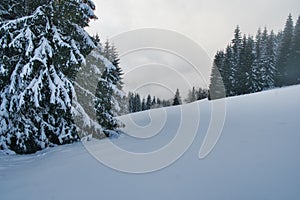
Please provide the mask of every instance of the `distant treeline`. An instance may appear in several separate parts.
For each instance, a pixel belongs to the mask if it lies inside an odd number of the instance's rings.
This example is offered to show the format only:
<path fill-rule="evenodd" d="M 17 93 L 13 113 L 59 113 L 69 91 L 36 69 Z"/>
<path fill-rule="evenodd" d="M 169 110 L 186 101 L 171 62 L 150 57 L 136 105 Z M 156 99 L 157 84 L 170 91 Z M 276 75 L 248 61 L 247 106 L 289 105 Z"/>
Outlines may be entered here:
<path fill-rule="evenodd" d="M 175 93 L 174 98 L 165 100 L 166 99 L 161 99 L 157 97 L 148 94 L 146 98 L 141 98 L 141 95 L 138 93 L 129 92 L 127 98 L 126 102 L 128 106 L 127 105 L 128 111 L 125 113 L 131 113 L 136 112 L 153 109 L 157 108 L 173 106 L 180 105 L 183 103 L 181 99 L 182 99 L 178 88 Z M 184 100 L 186 103 L 190 103 L 199 100 L 204 99 L 208 97 L 208 91 L 209 90 L 200 88 L 196 89 L 194 86 L 191 90 L 189 90 L 187 98 Z"/>

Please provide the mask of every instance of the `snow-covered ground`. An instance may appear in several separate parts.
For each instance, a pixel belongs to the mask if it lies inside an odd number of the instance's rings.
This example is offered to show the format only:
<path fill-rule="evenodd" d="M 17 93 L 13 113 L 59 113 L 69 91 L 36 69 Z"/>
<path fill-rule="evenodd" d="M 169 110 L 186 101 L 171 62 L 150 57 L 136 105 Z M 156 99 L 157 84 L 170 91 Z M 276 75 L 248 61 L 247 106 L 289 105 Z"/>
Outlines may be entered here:
<path fill-rule="evenodd" d="M 288 199 L 300 199 L 300 101 L 300 86 L 292 86 L 239 97 L 227 98 L 226 103 L 226 119 L 219 140 L 211 152 L 203 159 L 199 159 L 199 150 L 208 129 L 211 118 L 212 103 L 206 100 L 187 105 L 152 111 L 151 116 L 153 120 L 151 125 L 149 112 L 134 113 L 130 116 L 140 127 L 130 123 L 126 117 L 120 118 L 129 125 L 123 130 L 139 138 L 130 137 L 126 135 L 111 140 L 93 141 L 84 144 L 80 143 L 52 148 L 39 152 L 33 155 L 0 155 L 0 200 L 27 199 L 31 200 L 38 199 L 141 199 L 157 200 L 161 199 L 230 200 L 240 199 L 244 200 L 263 199 L 277 200 Z M 188 145 L 192 142 L 188 150 L 174 163 L 155 172 L 135 174 L 117 171 L 103 164 L 95 157 L 99 152 L 112 158 L 112 164 L 119 164 L 123 170 L 134 172 L 134 166 L 141 167 L 140 163 L 132 162 L 115 151 L 111 142 L 122 149 L 137 153 L 158 152 L 174 140 L 176 134 L 186 133 L 187 139 L 181 138 L 182 142 Z M 179 131 L 183 124 L 193 120 L 198 115 L 199 119 L 198 128 L 191 124 L 184 130 Z M 164 163 L 164 160 L 157 160 L 157 163 Z M 194 139 L 192 133 L 196 130 L 196 135 Z M 182 148 L 179 143 L 178 149 Z"/>

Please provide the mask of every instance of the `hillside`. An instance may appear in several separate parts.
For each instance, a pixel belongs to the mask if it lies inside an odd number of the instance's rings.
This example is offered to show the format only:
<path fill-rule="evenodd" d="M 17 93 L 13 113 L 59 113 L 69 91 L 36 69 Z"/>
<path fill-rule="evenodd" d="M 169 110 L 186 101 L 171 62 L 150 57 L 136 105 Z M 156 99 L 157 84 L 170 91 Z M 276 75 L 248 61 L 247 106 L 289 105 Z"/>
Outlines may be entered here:
<path fill-rule="evenodd" d="M 2 200 L 27 199 L 145 199 L 153 200 L 164 199 L 226 200 L 239 199 L 247 200 L 260 199 L 300 199 L 299 187 L 300 183 L 300 122 L 300 86 L 293 86 L 249 95 L 230 98 L 220 104 L 216 101 L 210 102 L 206 100 L 181 106 L 152 110 L 150 116 L 148 111 L 125 116 L 120 118 L 127 126 L 122 130 L 136 137 L 130 137 L 124 134 L 119 137 L 108 140 L 86 142 L 47 149 L 32 155 L 8 155 L 0 154 L 0 192 Z M 212 108 L 226 108 L 224 125 L 219 140 L 209 154 L 204 159 L 199 159 L 199 151 L 208 129 L 211 117 L 223 117 L 218 109 L 211 113 Z M 118 152 L 110 142 L 121 148 L 137 153 L 135 158 Z M 167 167 L 168 161 L 183 153 L 177 161 Z M 115 166 L 124 172 L 135 172 L 138 174 L 126 173 L 112 169 L 106 165 Z M 105 165 L 100 162 L 98 158 L 105 160 Z M 184 147 L 189 147 L 187 151 L 183 154 Z M 156 169 L 161 169 L 153 172 L 148 172 Z M 164 154 L 157 154 L 160 150 Z M 149 155 L 145 152 L 154 152 Z M 130 123 L 132 119 L 136 124 Z"/>

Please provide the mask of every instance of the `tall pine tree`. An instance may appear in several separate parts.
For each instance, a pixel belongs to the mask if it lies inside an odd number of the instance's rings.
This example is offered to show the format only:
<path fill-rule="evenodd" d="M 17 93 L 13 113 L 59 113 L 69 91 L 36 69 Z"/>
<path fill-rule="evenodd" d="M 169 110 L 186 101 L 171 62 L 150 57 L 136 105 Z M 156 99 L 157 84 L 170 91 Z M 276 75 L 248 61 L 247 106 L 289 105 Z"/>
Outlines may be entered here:
<path fill-rule="evenodd" d="M 1 12 L 0 33 L 0 75 L 1 79 L 0 98 L 0 149 L 10 149 L 18 153 L 31 153 L 49 146 L 68 143 L 78 140 L 77 135 L 72 117 L 72 100 L 75 95 L 73 85 L 73 81 L 81 64 L 85 62 L 85 57 L 95 46 L 93 40 L 84 30 L 91 19 L 96 18 L 93 12 L 95 6 L 91 0 L 77 0 L 61 1 L 50 0 L 46 1 L 10 1 L 8 12 Z M 15 8 L 21 8 L 16 13 Z"/>
<path fill-rule="evenodd" d="M 232 53 L 231 72 L 231 80 L 233 89 L 232 90 L 233 94 L 231 95 L 237 95 L 239 85 L 237 77 L 240 69 L 240 55 L 242 47 L 242 39 L 241 32 L 239 26 L 237 26 L 234 32 L 234 37 L 232 41 Z"/>
<path fill-rule="evenodd" d="M 251 85 L 251 92 L 258 92 L 262 90 L 263 88 L 263 76 L 262 78 L 263 72 L 262 67 L 264 55 L 263 45 L 264 47 L 263 34 L 260 27 L 259 28 L 255 37 L 255 59 L 251 68 L 251 80 L 252 78 Z"/>
<path fill-rule="evenodd" d="M 226 96 L 233 96 L 235 95 L 234 86 L 233 81 L 234 83 L 234 78 L 233 73 L 234 75 L 234 70 L 232 67 L 234 61 L 234 57 L 232 47 L 231 45 L 228 45 L 225 52 L 224 60 L 223 64 L 221 68 L 219 68 L 219 71 L 222 77 L 223 82 L 225 87 L 226 92 Z"/>
<path fill-rule="evenodd" d="M 273 31 L 272 30 L 270 34 L 268 37 L 266 44 L 266 61 L 267 65 L 265 71 L 265 76 L 263 80 L 264 82 L 264 86 L 263 84 L 264 89 L 268 89 L 276 87 L 275 86 L 275 77 L 277 72 L 276 63 L 276 48 L 275 39 L 275 35 Z"/>
<path fill-rule="evenodd" d="M 104 72 L 101 77 L 101 79 L 98 83 L 95 95 L 95 106 L 96 116 L 99 123 L 102 127 L 104 132 L 108 137 L 112 131 L 119 127 L 119 122 L 116 120 L 115 115 L 113 111 L 114 105 L 113 95 L 114 91 L 113 82 L 114 78 L 110 68 L 106 68 Z"/>
<path fill-rule="evenodd" d="M 293 30 L 293 22 L 291 14 L 290 14 L 287 19 L 283 33 L 282 38 L 279 49 L 279 53 L 277 61 L 277 69 L 276 82 L 276 86 L 282 87 L 281 86 L 289 85 L 289 77 L 292 73 L 288 73 L 287 66 L 288 66 L 288 62 L 290 58 L 292 44 Z"/>
<path fill-rule="evenodd" d="M 287 68 L 288 72 L 289 84 L 300 84 L 300 16 L 299 16 L 296 23 L 294 30 L 293 39 L 292 37 L 291 51 Z"/>
<path fill-rule="evenodd" d="M 222 77 L 220 71 L 221 70 L 222 70 L 224 58 L 225 56 L 223 51 L 218 51 L 214 59 L 211 76 L 210 80 L 209 91 L 209 99 L 215 99 L 224 98 L 226 95 L 224 84 L 226 84 L 222 81 L 224 80 L 227 81 L 225 76 L 223 74 L 224 78 L 223 80 Z"/>
<path fill-rule="evenodd" d="M 237 88 L 236 86 L 237 92 L 236 90 L 237 95 L 251 93 L 251 88 L 250 90 L 251 83 L 249 83 L 252 67 L 254 60 L 254 56 L 253 54 L 254 44 L 253 40 L 250 36 L 248 39 L 246 35 L 244 35 L 242 40 L 242 44 L 240 56 L 240 67 L 237 73 L 236 80 L 237 78 Z"/>

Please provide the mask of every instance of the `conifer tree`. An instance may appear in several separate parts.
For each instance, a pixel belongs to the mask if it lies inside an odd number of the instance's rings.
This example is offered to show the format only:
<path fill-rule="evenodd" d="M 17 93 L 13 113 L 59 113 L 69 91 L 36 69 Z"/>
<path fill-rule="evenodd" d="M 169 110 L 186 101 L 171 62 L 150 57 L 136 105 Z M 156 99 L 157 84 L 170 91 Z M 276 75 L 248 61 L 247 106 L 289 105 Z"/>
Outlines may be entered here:
<path fill-rule="evenodd" d="M 105 68 L 105 70 L 102 75 L 97 87 L 96 93 L 95 106 L 97 118 L 99 123 L 103 128 L 107 132 L 111 132 L 117 128 L 120 124 L 115 118 L 121 110 L 120 105 L 121 100 L 123 100 L 123 93 L 118 87 L 118 85 L 122 85 L 120 83 L 121 80 L 117 73 L 115 73 L 117 67 L 113 64 L 109 67 Z M 105 56 L 105 49 L 104 54 Z"/>
<path fill-rule="evenodd" d="M 126 105 L 126 99 L 123 94 L 122 89 L 123 84 L 121 80 L 122 71 L 119 65 L 119 60 L 116 48 L 110 45 L 108 40 L 107 40 L 103 49 L 103 55 L 111 65 L 110 67 L 107 67 L 102 75 L 97 87 L 96 95 L 96 105 L 95 107 L 97 116 L 99 123 L 103 128 L 106 133 L 112 133 L 115 129 L 121 125 L 115 118 L 119 114 L 124 113 Z M 129 112 L 135 112 L 141 109 L 137 104 L 137 99 L 139 96 L 129 92 Z"/>
<path fill-rule="evenodd" d="M 117 50 L 115 46 L 110 44 L 108 39 L 106 41 L 103 48 L 103 56 L 105 56 L 114 66 L 114 67 L 110 72 L 114 78 L 112 79 L 112 83 L 116 86 L 119 91 L 115 90 L 117 91 L 113 93 L 114 98 L 117 102 L 119 108 L 118 112 L 116 109 L 115 112 L 118 115 L 124 114 L 124 110 L 126 110 L 126 99 L 124 102 L 124 96 L 122 93 L 123 85 L 122 78 L 123 72 L 120 66 L 119 67 L 120 61 L 120 59 L 119 59 Z"/>
<path fill-rule="evenodd" d="M 225 71 L 222 71 L 224 69 L 223 66 L 223 64 L 225 56 L 223 51 L 218 51 L 214 59 L 211 76 L 209 90 L 209 99 L 212 100 L 226 97 L 225 85 L 224 81 L 227 81 L 227 83 L 230 81 L 228 77 L 225 75 L 227 75 Z M 223 77 L 222 77 L 221 72 L 224 72 L 223 73 Z"/>
<path fill-rule="evenodd" d="M 116 89 L 113 95 L 115 100 L 118 105 L 118 106 L 120 109 L 115 111 L 117 116 L 123 114 L 123 110 L 127 109 L 125 107 L 126 103 L 124 101 L 122 89 L 123 89 L 123 83 L 122 78 L 123 72 L 119 64 L 120 64 L 120 60 L 118 56 L 117 50 L 114 45 L 112 45 L 109 52 L 110 52 L 110 61 L 114 66 L 114 67 L 111 72 L 113 74 L 114 78 L 113 82 L 112 82 L 116 87 Z"/>
<path fill-rule="evenodd" d="M 128 109 L 129 113 L 135 112 L 134 111 L 134 94 L 131 92 L 129 92 L 128 95 Z"/>
<path fill-rule="evenodd" d="M 282 38 L 279 49 L 279 53 L 277 61 L 277 65 L 276 86 L 280 86 L 278 87 L 284 86 L 289 84 L 288 81 L 290 74 L 289 74 L 287 69 L 288 61 L 290 58 L 291 50 L 292 46 L 293 28 L 293 22 L 291 14 L 290 13 L 286 22 L 282 37 Z"/>
<path fill-rule="evenodd" d="M 260 90 L 268 89 L 270 87 L 269 84 L 273 80 L 269 80 L 271 71 L 270 73 L 269 60 L 269 56 L 267 50 L 268 43 L 269 37 L 267 28 L 265 27 L 261 37 L 261 42 L 259 47 L 258 48 L 260 49 L 259 68 L 259 74 L 258 81 L 261 83 Z"/>
<path fill-rule="evenodd" d="M 105 114 L 110 118 L 115 117 L 118 113 L 122 112 L 127 113 L 127 108 L 126 104 L 123 108 L 119 105 L 119 101 L 116 99 L 117 95 L 122 93 L 113 82 L 115 80 L 114 75 L 112 72 L 115 67 L 112 63 L 107 60 L 103 55 L 103 49 L 99 42 L 98 45 L 86 58 L 86 62 L 85 66 L 81 67 L 77 74 L 75 84 L 75 89 L 77 98 L 76 109 L 76 114 L 75 119 L 78 132 L 80 136 L 84 137 L 84 136 L 92 134 L 93 137 L 98 138 L 103 138 L 103 130 L 107 129 L 106 125 L 101 121 L 102 125 L 99 125 L 99 120 L 96 115 L 98 109 L 98 117 L 101 112 L 105 113 L 105 109 L 101 105 L 106 106 L 107 103 L 111 106 L 110 109 L 110 113 Z M 105 88 L 109 88 L 109 93 L 111 90 L 113 94 L 112 97 L 110 93 L 101 95 L 106 92 Z M 123 98 L 120 96 L 121 101 L 126 101 L 125 96 L 125 94 Z M 109 99 L 109 102 L 105 102 L 104 96 L 108 96 L 106 101 Z M 96 108 L 94 103 L 92 103 L 97 101 L 98 104 Z M 121 112 L 120 109 L 123 109 Z M 100 99 L 99 101 L 98 96 Z"/>
<path fill-rule="evenodd" d="M 149 110 L 151 108 L 152 102 L 151 96 L 150 93 L 147 97 L 146 106 L 146 110 Z"/>
<path fill-rule="evenodd" d="M 77 135 L 72 117 L 72 100 L 75 95 L 73 85 L 73 81 L 80 66 L 85 62 L 85 58 L 95 46 L 91 37 L 82 29 L 87 26 L 90 20 L 96 18 L 93 12 L 95 6 L 91 0 L 78 0 L 60 1 L 51 0 L 47 1 L 14 1 L 10 6 L 9 14 L 1 12 L 0 33 L 0 75 L 1 79 L 0 98 L 1 105 L 0 116 L 0 149 L 10 149 L 18 153 L 31 153 L 49 146 L 68 143 L 78 140 Z M 15 8 L 22 6 L 16 13 Z M 26 3 L 25 7 L 19 3 Z"/>
<path fill-rule="evenodd" d="M 251 46 L 249 46 L 249 39 L 244 34 L 242 41 L 242 45 L 240 55 L 240 67 L 237 73 L 236 78 L 237 85 L 236 88 L 236 94 L 239 95 L 243 94 L 250 93 L 248 85 L 248 79 L 250 74 L 252 63 L 253 65 L 253 60 L 250 59 L 249 55 L 251 55 L 253 50 Z"/>
<path fill-rule="evenodd" d="M 135 95 L 135 108 L 134 112 L 138 112 L 142 110 L 142 107 L 140 95 L 137 93 Z"/>
<path fill-rule="evenodd" d="M 273 31 L 272 30 L 270 34 L 268 37 L 266 45 L 266 60 L 267 66 L 265 70 L 265 76 L 263 80 L 264 82 L 264 89 L 268 89 L 276 87 L 275 86 L 275 77 L 277 72 L 276 65 L 276 50 L 275 39 L 275 35 Z"/>
<path fill-rule="evenodd" d="M 287 70 L 288 70 L 289 74 L 288 79 L 289 77 L 289 83 L 292 84 L 299 84 L 300 82 L 300 16 L 299 16 L 296 23 L 292 40 L 291 48 L 291 52 Z"/>
<path fill-rule="evenodd" d="M 142 106 L 141 104 L 142 108 L 142 111 L 146 110 L 146 101 L 144 97 L 142 100 Z"/>
<path fill-rule="evenodd" d="M 242 45 L 242 39 L 241 32 L 239 26 L 237 26 L 234 32 L 234 38 L 232 41 L 232 53 L 231 72 L 231 78 L 233 95 L 237 95 L 238 89 L 239 86 L 237 80 L 239 79 L 237 78 L 240 68 L 240 56 Z"/>
<path fill-rule="evenodd" d="M 111 55 L 111 50 L 110 50 L 111 48 L 108 38 L 105 42 L 103 49 L 103 54 L 107 59 L 111 61 L 112 60 Z"/>
<path fill-rule="evenodd" d="M 116 47 L 113 44 L 111 47 L 111 61 L 112 63 L 115 67 L 114 72 L 113 72 L 115 75 L 117 79 L 116 79 L 115 83 L 120 90 L 122 89 L 123 84 L 122 79 L 122 75 L 124 74 L 120 66 L 119 67 L 120 61 L 117 51 Z"/>
<path fill-rule="evenodd" d="M 102 74 L 101 79 L 98 83 L 95 96 L 95 104 L 96 116 L 99 123 L 103 128 L 107 136 L 109 136 L 110 131 L 114 130 L 119 126 L 118 121 L 114 118 L 113 107 L 113 97 L 112 78 L 110 73 L 110 69 L 105 69 L 104 73 Z"/>
<path fill-rule="evenodd" d="M 247 44 L 245 48 L 245 54 L 243 60 L 245 66 L 243 66 L 245 72 L 247 77 L 246 79 L 242 81 L 242 84 L 245 84 L 245 91 L 242 93 L 246 94 L 251 93 L 255 91 L 255 85 L 253 84 L 255 81 L 256 76 L 255 75 L 253 67 L 255 59 L 255 42 L 252 36 L 248 36 L 247 40 Z"/>
<path fill-rule="evenodd" d="M 226 92 L 226 96 L 233 96 L 235 95 L 233 81 L 234 83 L 233 76 L 233 71 L 232 64 L 234 59 L 233 52 L 231 45 L 228 45 L 226 49 L 223 63 L 221 68 L 219 68 L 219 71 L 221 75 Z"/>
<path fill-rule="evenodd" d="M 263 48 L 264 42 L 262 38 L 263 38 L 263 34 L 261 30 L 261 28 L 259 28 L 256 35 L 255 40 L 255 59 L 253 63 L 252 68 L 251 75 L 252 75 L 251 79 L 252 81 L 251 92 L 258 92 L 262 90 L 263 89 L 262 70 L 262 66 L 264 55 L 263 55 L 264 53 Z"/>
<path fill-rule="evenodd" d="M 183 104 L 182 103 L 181 98 L 178 87 L 176 90 L 176 92 L 173 100 L 173 104 L 172 105 L 174 106 Z"/>
<path fill-rule="evenodd" d="M 219 72 L 226 90 L 226 96 L 231 96 L 252 93 L 276 87 L 279 87 L 287 85 L 300 84 L 300 78 L 300 16 L 294 28 L 293 23 L 292 16 L 289 15 L 285 25 L 284 31 L 276 34 L 272 31 L 269 33 L 266 27 L 262 32 L 259 28 L 255 37 L 255 42 L 252 36 L 245 37 L 245 34 L 241 40 L 239 27 L 235 28 L 234 38 L 226 48 L 225 52 L 217 52 L 213 63 L 210 87 L 210 98 L 215 95 L 217 83 L 221 82 L 217 73 Z"/>

